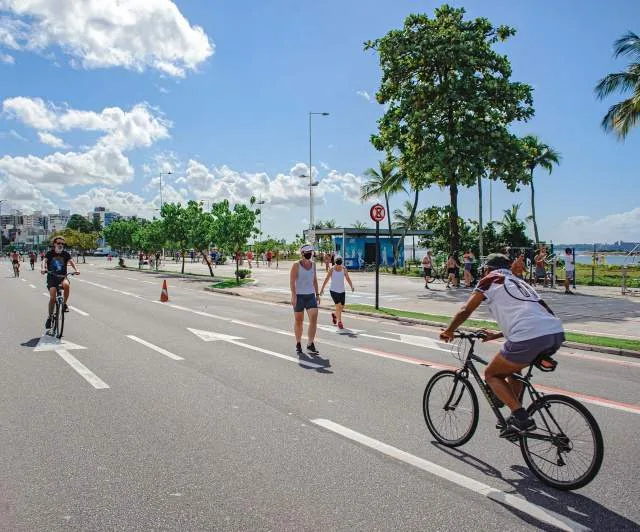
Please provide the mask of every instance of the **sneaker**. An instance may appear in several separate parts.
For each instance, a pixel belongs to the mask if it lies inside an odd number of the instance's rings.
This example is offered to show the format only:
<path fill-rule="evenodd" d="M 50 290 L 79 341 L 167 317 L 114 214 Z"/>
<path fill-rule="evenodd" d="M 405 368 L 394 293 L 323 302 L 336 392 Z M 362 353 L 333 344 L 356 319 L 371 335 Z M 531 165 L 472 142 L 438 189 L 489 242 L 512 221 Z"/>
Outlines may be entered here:
<path fill-rule="evenodd" d="M 303 353 L 302 349 L 301 344 L 299 341 L 297 344 L 296 342 L 296 352 L 298 355 L 302 355 Z"/>
<path fill-rule="evenodd" d="M 315 346 L 313 342 L 312 342 L 307 345 L 307 351 L 308 351 L 314 354 L 318 354 L 319 352 Z"/>
<path fill-rule="evenodd" d="M 336 325 L 337 321 L 337 318 L 335 313 L 332 313 L 331 315 L 333 324 Z"/>
<path fill-rule="evenodd" d="M 535 420 L 529 417 L 522 419 L 517 418 L 515 415 L 511 415 L 507 420 L 507 426 L 501 430 L 500 437 L 504 437 L 507 438 L 516 434 L 522 434 L 520 433 L 536 430 L 537 426 L 536 425 Z"/>
<path fill-rule="evenodd" d="M 46 321 L 45 326 L 46 329 L 50 329 L 52 325 L 53 317 L 51 316 L 49 316 Z"/>
<path fill-rule="evenodd" d="M 568 294 L 573 295 L 574 293 L 573 291 L 569 290 L 565 290 L 565 294 Z"/>
<path fill-rule="evenodd" d="M 344 329 L 344 325 L 343 325 L 342 321 L 339 321 L 337 324 L 338 328 L 340 329 Z"/>
<path fill-rule="evenodd" d="M 430 286 L 429 288 L 428 284 L 425 284 L 425 289 L 429 289 L 430 291 Z"/>
<path fill-rule="evenodd" d="M 63 304 L 63 312 L 67 313 L 69 312 L 69 308 L 67 304 Z"/>

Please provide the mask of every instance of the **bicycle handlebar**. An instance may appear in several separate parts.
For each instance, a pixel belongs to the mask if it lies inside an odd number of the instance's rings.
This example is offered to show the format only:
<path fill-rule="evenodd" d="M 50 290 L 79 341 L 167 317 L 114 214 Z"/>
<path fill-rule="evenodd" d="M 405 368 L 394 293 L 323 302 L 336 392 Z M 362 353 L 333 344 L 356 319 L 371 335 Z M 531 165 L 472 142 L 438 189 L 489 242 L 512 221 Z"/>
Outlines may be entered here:
<path fill-rule="evenodd" d="M 56 272 L 50 271 L 48 271 L 48 270 L 43 272 L 44 275 L 44 273 L 52 275 L 56 277 L 64 278 L 69 276 L 72 275 L 77 275 L 80 273 L 78 272 L 71 272 L 64 275 L 60 274 Z"/>
<path fill-rule="evenodd" d="M 454 333 L 454 338 L 460 338 L 470 340 L 474 340 L 478 339 L 482 340 L 488 337 L 485 331 L 466 332 L 457 330 Z"/>

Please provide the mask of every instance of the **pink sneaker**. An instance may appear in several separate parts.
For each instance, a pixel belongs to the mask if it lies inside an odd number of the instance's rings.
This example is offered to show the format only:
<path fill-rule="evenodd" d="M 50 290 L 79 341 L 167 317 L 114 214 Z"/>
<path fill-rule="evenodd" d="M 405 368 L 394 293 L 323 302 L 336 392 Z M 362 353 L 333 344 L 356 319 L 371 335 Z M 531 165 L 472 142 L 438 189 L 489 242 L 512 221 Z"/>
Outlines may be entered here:
<path fill-rule="evenodd" d="M 335 326 L 337 322 L 337 318 L 335 313 L 333 313 L 331 314 L 332 318 L 332 321 Z"/>
<path fill-rule="evenodd" d="M 343 325 L 342 321 L 339 321 L 337 324 L 338 328 L 340 329 L 344 329 L 344 325 Z"/>

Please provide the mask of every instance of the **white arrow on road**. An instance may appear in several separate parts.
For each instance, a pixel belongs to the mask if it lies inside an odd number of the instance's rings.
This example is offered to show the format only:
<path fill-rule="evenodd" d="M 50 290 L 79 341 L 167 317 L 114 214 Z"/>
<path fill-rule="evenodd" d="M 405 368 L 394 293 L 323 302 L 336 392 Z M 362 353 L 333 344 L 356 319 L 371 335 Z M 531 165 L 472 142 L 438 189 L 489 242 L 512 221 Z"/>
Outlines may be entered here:
<path fill-rule="evenodd" d="M 242 342 L 243 338 L 214 332 L 195 329 L 191 328 L 186 328 L 205 342 L 222 341 L 235 345 L 266 354 L 305 366 L 316 369 L 324 368 L 325 366 L 308 361 L 296 358 Z"/>
<path fill-rule="evenodd" d="M 364 332 L 364 330 L 351 329 L 351 328 L 338 329 L 337 327 L 333 326 L 318 325 L 317 327 L 322 330 L 338 334 L 358 334 Z"/>
<path fill-rule="evenodd" d="M 33 352 L 54 351 L 80 375 L 96 389 L 106 389 L 110 386 L 104 382 L 72 355 L 69 351 L 76 350 L 87 349 L 83 346 L 45 335 L 41 337 Z"/>

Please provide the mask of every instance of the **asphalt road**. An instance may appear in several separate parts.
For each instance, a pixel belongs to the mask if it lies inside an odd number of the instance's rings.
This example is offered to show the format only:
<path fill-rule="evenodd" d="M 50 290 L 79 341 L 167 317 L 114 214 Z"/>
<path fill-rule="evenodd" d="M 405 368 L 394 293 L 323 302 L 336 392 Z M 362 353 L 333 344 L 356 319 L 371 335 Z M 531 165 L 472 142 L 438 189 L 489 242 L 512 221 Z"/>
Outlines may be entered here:
<path fill-rule="evenodd" d="M 329 314 L 321 311 L 320 356 L 295 357 L 291 311 L 286 306 L 203 292 L 204 282 L 169 279 L 170 303 L 158 303 L 162 276 L 82 265 L 82 276 L 72 279 L 72 310 L 67 316 L 64 345 L 41 342 L 46 308 L 42 276 L 28 270 L 16 281 L 5 262 L 0 270 L 2 326 L 0 337 L 0 530 L 340 530 L 640 530 L 640 457 L 637 436 L 640 432 L 640 360 L 567 350 L 558 353 L 559 371 L 534 377 L 541 387 L 558 388 L 581 399 L 598 420 L 604 434 L 606 459 L 596 480 L 576 493 L 559 492 L 540 483 L 528 470 L 517 447 L 498 438 L 490 411 L 482 404 L 480 424 L 472 441 L 455 451 L 435 445 L 421 414 L 422 393 L 427 380 L 441 367 L 457 365 L 456 359 L 437 342 L 435 329 L 349 316 L 344 335 L 331 328 Z M 481 352 L 488 355 L 496 348 L 482 345 Z"/>

